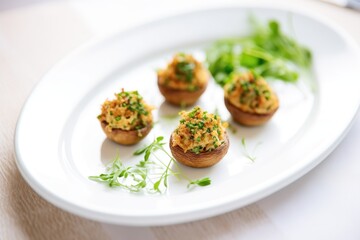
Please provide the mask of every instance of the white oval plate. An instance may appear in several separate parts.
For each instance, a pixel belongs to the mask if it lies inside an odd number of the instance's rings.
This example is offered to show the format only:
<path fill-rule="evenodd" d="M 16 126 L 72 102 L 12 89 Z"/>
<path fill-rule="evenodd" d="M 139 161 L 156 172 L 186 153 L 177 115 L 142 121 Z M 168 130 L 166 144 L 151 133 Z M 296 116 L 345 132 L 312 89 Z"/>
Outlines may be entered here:
<path fill-rule="evenodd" d="M 25 104 L 18 122 L 15 142 L 18 167 L 26 180 L 37 193 L 58 207 L 85 217 L 106 222 L 130 225 L 164 225 L 199 219 L 223 213 L 246 205 L 262 198 L 282 188 L 300 177 L 323 160 L 344 136 L 356 114 L 360 100 L 360 84 L 358 70 L 360 63 L 359 49 L 351 39 L 341 30 L 307 14 L 277 9 L 246 7 L 234 7 L 193 12 L 156 21 L 115 35 L 82 48 L 58 64 L 45 75 Z M 169 191 L 162 195 L 132 194 L 119 189 L 111 189 L 102 184 L 88 180 L 88 176 L 101 174 L 106 164 L 118 153 L 126 165 L 140 159 L 132 156 L 133 151 L 150 142 L 157 136 L 162 135 L 168 139 L 178 120 L 167 120 L 161 116 L 177 113 L 178 109 L 164 104 L 156 84 L 156 69 L 164 66 L 174 53 L 179 51 L 192 53 L 200 59 L 204 60 L 204 49 L 216 39 L 247 34 L 251 30 L 248 21 L 249 14 L 253 14 L 262 21 L 272 18 L 280 21 L 284 30 L 296 35 L 296 39 L 310 48 L 314 56 L 314 78 L 303 76 L 297 85 L 286 84 L 279 81 L 271 82 L 280 97 L 281 106 L 274 118 L 265 126 L 254 128 L 236 126 L 237 134 L 230 134 L 231 145 L 229 152 L 221 163 L 211 168 L 198 170 L 183 167 L 183 171 L 192 178 L 211 177 L 212 185 L 187 191 L 186 183 L 170 178 Z M 157 107 L 153 115 L 159 122 L 145 140 L 136 146 L 126 147 L 115 144 L 106 139 L 96 117 L 100 111 L 100 106 L 106 98 L 112 98 L 114 92 L 119 92 L 121 88 L 139 91 L 149 103 Z M 221 117 L 227 119 L 229 115 L 223 104 L 223 94 L 220 88 L 212 82 L 198 104 L 209 111 L 219 110 Z M 248 151 L 256 157 L 254 163 L 245 156 L 241 142 L 242 136 L 246 139 Z M 309 89 L 309 80 L 315 88 Z M 292 27 L 288 26 L 290 16 Z"/>

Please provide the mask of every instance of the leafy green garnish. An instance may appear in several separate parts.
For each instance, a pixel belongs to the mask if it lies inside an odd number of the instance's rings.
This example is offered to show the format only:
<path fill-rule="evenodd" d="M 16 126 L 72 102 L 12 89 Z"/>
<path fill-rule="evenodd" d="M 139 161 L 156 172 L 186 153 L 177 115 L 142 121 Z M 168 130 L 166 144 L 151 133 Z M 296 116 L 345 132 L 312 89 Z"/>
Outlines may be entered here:
<path fill-rule="evenodd" d="M 310 50 L 299 44 L 292 38 L 286 35 L 281 31 L 279 23 L 273 20 L 269 21 L 266 27 L 253 20 L 253 25 L 254 31 L 251 35 L 241 38 L 223 39 L 213 44 L 207 51 L 207 61 L 209 66 L 209 70 L 213 76 L 215 80 L 220 86 L 224 86 L 228 80 L 231 73 L 244 70 L 250 70 L 257 75 L 279 79 L 288 82 L 296 82 L 299 75 L 295 66 L 306 69 L 310 67 L 312 62 L 312 58 Z"/>
<path fill-rule="evenodd" d="M 191 185 L 206 186 L 210 185 L 211 184 L 211 180 L 207 177 L 197 180 L 191 181 L 188 185 L 189 188 Z"/>
<path fill-rule="evenodd" d="M 188 188 L 191 186 L 198 186 L 203 187 L 211 184 L 211 180 L 207 177 L 200 179 L 192 180 L 183 173 L 181 171 L 174 158 L 163 147 L 166 143 L 162 140 L 165 139 L 161 136 L 155 139 L 151 144 L 134 152 L 134 155 L 144 155 L 144 158 L 134 166 L 124 166 L 120 160 L 119 155 L 116 156 L 112 163 L 108 167 L 106 173 L 103 173 L 97 176 L 90 176 L 89 179 L 100 182 L 104 182 L 110 187 L 120 187 L 131 192 L 139 192 L 143 190 L 150 192 L 157 192 L 162 193 L 163 189 L 167 189 L 168 185 L 168 177 L 172 175 L 181 178 L 188 180 Z M 166 164 L 154 153 L 159 150 L 170 158 L 170 161 Z M 171 169 L 173 162 L 177 168 L 177 172 Z M 155 159 L 150 160 L 150 156 Z M 158 172 L 159 168 L 162 172 Z"/>
<path fill-rule="evenodd" d="M 107 172 L 103 173 L 98 176 L 90 176 L 88 179 L 101 182 L 106 182 L 109 187 L 121 187 L 128 190 L 132 192 L 138 192 L 142 189 L 146 187 L 147 183 L 147 169 L 145 165 L 133 167 L 125 167 L 120 160 L 119 156 L 117 155 L 110 166 L 107 168 Z"/>
<path fill-rule="evenodd" d="M 299 44 L 292 38 L 286 35 L 281 31 L 280 24 L 274 20 L 270 20 L 268 23 L 268 27 L 261 26 L 261 25 L 255 22 L 256 30 L 253 36 L 253 40 L 257 46 L 265 50 L 275 56 L 287 59 L 302 67 L 310 67 L 312 60 L 312 58 L 310 50 L 303 46 Z"/>

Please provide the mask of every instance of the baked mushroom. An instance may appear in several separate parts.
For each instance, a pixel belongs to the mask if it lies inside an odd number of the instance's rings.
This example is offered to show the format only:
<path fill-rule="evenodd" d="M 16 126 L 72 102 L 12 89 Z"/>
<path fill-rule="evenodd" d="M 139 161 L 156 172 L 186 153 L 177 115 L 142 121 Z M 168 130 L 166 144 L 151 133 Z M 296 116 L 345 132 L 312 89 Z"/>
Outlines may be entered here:
<path fill-rule="evenodd" d="M 224 87 L 225 96 L 224 99 L 226 106 L 235 121 L 243 125 L 250 126 L 257 126 L 265 123 L 272 117 L 279 107 L 279 103 L 277 95 L 275 93 L 263 78 L 256 76 L 251 72 L 241 74 L 237 73 L 232 75 L 230 80 Z"/>
<path fill-rule="evenodd" d="M 181 106 L 187 106 L 192 105 L 196 102 L 206 89 L 210 75 L 205 67 L 191 55 L 181 53 L 177 53 L 173 58 L 166 68 L 157 71 L 158 81 L 158 86 L 161 93 L 165 98 L 166 101 L 174 105 Z"/>
<path fill-rule="evenodd" d="M 123 88 L 120 93 L 115 93 L 115 100 L 106 100 L 101 107 L 101 113 L 98 117 L 104 132 L 109 139 L 120 144 L 127 145 L 135 144 L 147 136 L 152 128 L 152 112 L 153 108 L 145 103 L 141 95 L 136 91 L 125 92 Z"/>
<path fill-rule="evenodd" d="M 181 117 L 180 124 L 171 135 L 170 140 L 170 149 L 174 158 L 179 162 L 187 166 L 198 168 L 210 167 L 219 162 L 224 157 L 228 150 L 229 146 L 229 141 L 226 129 L 227 124 L 222 122 L 219 116 L 205 112 L 200 107 L 196 107 L 189 112 L 183 111 L 179 113 Z"/>

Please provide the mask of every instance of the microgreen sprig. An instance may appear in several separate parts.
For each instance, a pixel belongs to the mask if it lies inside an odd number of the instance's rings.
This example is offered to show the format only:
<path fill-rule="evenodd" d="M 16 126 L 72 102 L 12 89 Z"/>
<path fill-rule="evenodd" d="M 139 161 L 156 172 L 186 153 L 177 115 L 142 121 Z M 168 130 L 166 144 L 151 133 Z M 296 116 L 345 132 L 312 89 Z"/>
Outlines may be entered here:
<path fill-rule="evenodd" d="M 204 186 L 210 185 L 211 183 L 211 179 L 207 177 L 204 178 L 196 180 L 193 180 L 189 182 L 188 187 L 188 188 L 193 185 Z"/>
<path fill-rule="evenodd" d="M 182 178 L 188 181 L 187 187 L 195 186 L 199 186 L 201 187 L 211 185 L 211 179 L 207 177 L 200 179 L 192 180 L 183 173 L 181 171 L 175 159 L 165 150 L 164 145 L 167 144 L 163 141 L 165 137 L 159 136 L 151 144 L 134 152 L 134 155 L 144 155 L 143 159 L 135 165 L 127 167 L 120 161 L 119 155 L 117 155 L 107 169 L 106 173 L 103 173 L 97 176 L 90 176 L 89 179 L 95 181 L 107 183 L 108 187 L 120 187 L 131 192 L 138 192 L 145 190 L 151 193 L 156 192 L 163 193 L 163 189 L 167 189 L 168 185 L 168 177 L 172 175 L 179 179 Z M 159 150 L 171 159 L 168 163 L 165 163 L 154 153 Z M 160 167 L 163 171 L 159 173 L 154 171 L 155 166 Z M 173 164 L 177 167 L 177 171 L 172 170 L 171 165 Z M 154 162 L 149 158 L 154 157 Z"/>
<path fill-rule="evenodd" d="M 163 140 L 164 138 L 161 136 L 155 139 L 151 144 L 145 147 L 134 152 L 134 155 L 138 155 L 145 154 L 144 157 L 144 161 L 148 161 L 150 154 L 154 155 L 157 160 L 163 165 L 166 166 L 164 171 L 160 178 L 154 185 L 154 190 L 159 191 L 159 187 L 162 183 L 166 188 L 167 186 L 167 180 L 168 176 L 173 175 L 186 179 L 189 183 L 188 184 L 188 188 L 195 185 L 200 186 L 206 186 L 211 184 L 211 180 L 207 177 L 202 179 L 192 180 L 185 175 L 185 174 L 181 172 L 179 167 L 177 164 L 176 160 L 167 152 L 163 146 L 166 144 Z M 162 162 L 155 154 L 154 152 L 158 150 L 160 150 L 167 155 L 170 159 L 169 163 L 167 165 Z M 170 167 L 173 162 L 177 168 L 178 172 L 174 172 Z"/>
<path fill-rule="evenodd" d="M 135 167 L 128 167 L 124 166 L 120 160 L 119 155 L 117 155 L 114 159 L 110 166 L 107 168 L 107 172 L 101 174 L 97 176 L 90 176 L 89 179 L 100 182 L 106 182 L 109 187 L 121 187 L 132 192 L 138 192 L 147 186 L 147 177 L 148 171 L 146 165 L 140 166 L 136 165 Z"/>

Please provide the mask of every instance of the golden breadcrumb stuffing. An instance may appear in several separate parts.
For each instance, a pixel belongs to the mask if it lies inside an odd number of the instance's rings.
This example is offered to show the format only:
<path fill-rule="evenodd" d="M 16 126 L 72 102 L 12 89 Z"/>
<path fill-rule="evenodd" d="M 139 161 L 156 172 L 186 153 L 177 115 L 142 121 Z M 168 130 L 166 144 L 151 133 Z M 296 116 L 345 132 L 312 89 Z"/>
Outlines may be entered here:
<path fill-rule="evenodd" d="M 181 117 L 180 123 L 172 135 L 172 145 L 175 146 L 177 145 L 182 148 L 184 152 L 191 151 L 197 154 L 199 153 L 213 150 L 222 145 L 224 141 L 227 123 L 222 123 L 220 117 L 217 115 L 211 114 L 204 111 L 199 107 L 195 107 L 192 111 L 188 112 L 183 111 L 179 113 Z"/>
<path fill-rule="evenodd" d="M 248 72 L 241 74 L 235 74 L 231 76 L 231 80 L 224 86 L 225 98 L 229 100 L 232 104 L 241 110 L 245 112 L 261 114 L 266 114 L 273 111 L 278 108 L 279 103 L 276 95 L 271 88 L 263 78 L 259 77 L 255 77 L 252 72 Z"/>
<path fill-rule="evenodd" d="M 209 78 L 209 74 L 208 72 L 199 61 L 198 61 L 191 55 L 179 53 L 174 56 L 172 60 L 165 69 L 157 70 L 159 84 L 163 85 L 170 88 L 181 90 L 195 91 L 203 87 L 207 84 Z"/>
<path fill-rule="evenodd" d="M 137 91 L 133 91 L 125 92 L 123 88 L 120 93 L 115 93 L 115 100 L 106 100 L 103 104 L 101 109 L 101 113 L 98 117 L 99 121 L 107 123 L 106 130 L 110 132 L 114 129 L 131 130 L 138 130 L 152 124 L 152 112 L 153 108 L 145 103 L 141 95 Z"/>

